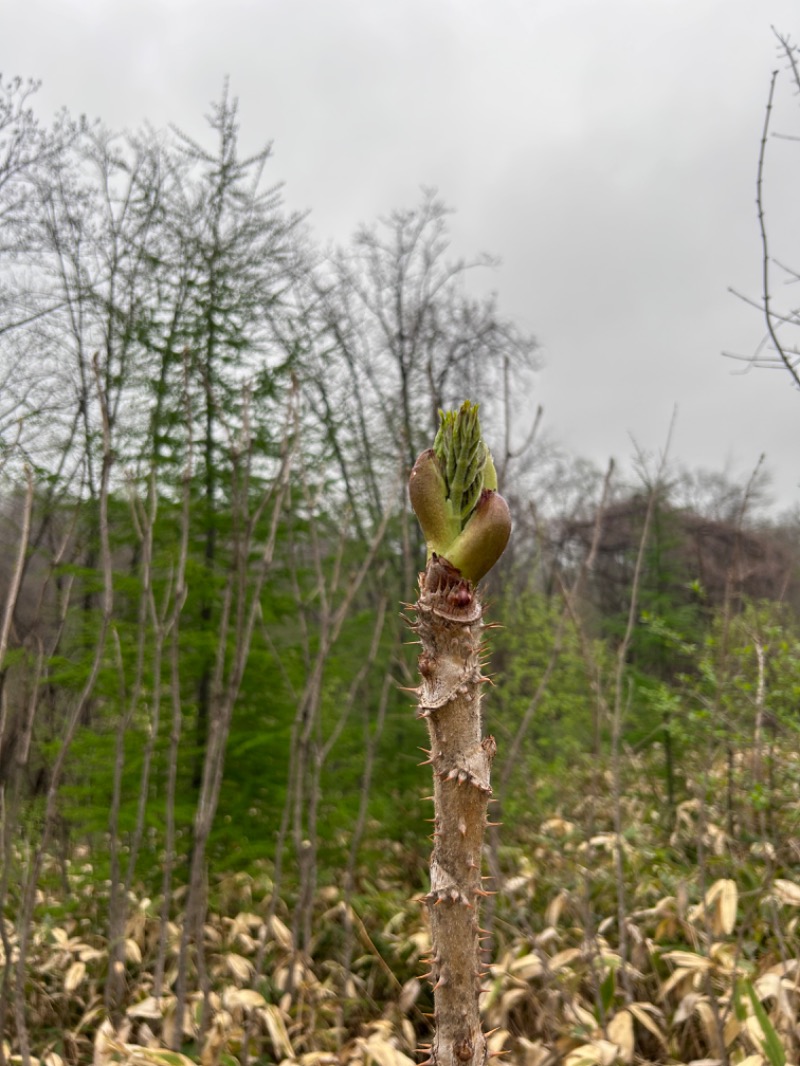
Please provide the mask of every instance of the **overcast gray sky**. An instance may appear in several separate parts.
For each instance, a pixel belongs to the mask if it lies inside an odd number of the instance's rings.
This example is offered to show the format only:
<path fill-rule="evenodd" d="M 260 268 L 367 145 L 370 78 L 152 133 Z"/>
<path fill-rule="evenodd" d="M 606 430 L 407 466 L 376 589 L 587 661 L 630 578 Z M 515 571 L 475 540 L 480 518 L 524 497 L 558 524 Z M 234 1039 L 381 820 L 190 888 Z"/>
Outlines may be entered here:
<path fill-rule="evenodd" d="M 611 455 L 624 465 L 633 453 L 632 439 L 653 452 L 663 445 L 674 406 L 679 411 L 672 452 L 676 460 L 746 479 L 763 451 L 774 477 L 773 491 L 782 507 L 800 503 L 800 397 L 783 373 L 741 370 L 721 350 L 751 353 L 763 333 L 758 313 L 728 294 L 728 286 L 759 296 L 760 246 L 754 205 L 756 161 L 770 74 L 779 65 L 771 24 L 786 34 L 800 33 L 798 0 L 252 0 L 4 0 L 0 13 L 0 71 L 43 79 L 38 108 L 45 114 L 61 106 L 99 118 L 112 128 L 175 123 L 193 135 L 203 135 L 203 116 L 229 74 L 248 148 L 274 140 L 273 180 L 284 180 L 287 205 L 310 210 L 313 230 L 322 241 L 345 239 L 359 223 L 418 200 L 420 185 L 435 186 L 457 213 L 451 223 L 456 251 L 496 253 L 503 263 L 485 282 L 499 293 L 502 310 L 539 337 L 545 364 L 528 407 L 543 403 L 549 432 L 572 450 L 603 465 Z M 800 268 L 800 143 L 775 140 L 767 158 L 767 210 L 779 251 Z M 776 103 L 775 129 L 800 135 L 800 103 L 785 80 Z"/>

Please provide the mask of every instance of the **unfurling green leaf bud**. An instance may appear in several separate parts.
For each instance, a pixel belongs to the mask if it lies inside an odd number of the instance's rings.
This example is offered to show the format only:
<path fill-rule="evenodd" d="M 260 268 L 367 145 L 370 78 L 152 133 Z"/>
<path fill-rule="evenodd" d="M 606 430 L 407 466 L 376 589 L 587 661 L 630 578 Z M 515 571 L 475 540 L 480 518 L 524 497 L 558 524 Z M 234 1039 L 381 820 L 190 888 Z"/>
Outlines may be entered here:
<path fill-rule="evenodd" d="M 409 480 L 409 494 L 427 543 L 429 559 L 432 552 L 446 559 L 470 582 L 477 583 L 491 568 L 501 555 L 509 539 L 511 522 L 508 506 L 497 492 L 497 474 L 491 455 L 482 439 L 477 405 L 465 400 L 458 412 L 440 412 L 441 422 L 433 448 L 422 453 L 417 459 Z"/>
<path fill-rule="evenodd" d="M 465 401 L 458 412 L 440 412 L 441 424 L 434 443 L 434 448 L 446 485 L 446 494 L 450 502 L 454 517 L 460 521 L 456 532 L 463 528 L 476 505 L 483 485 L 483 477 L 488 451 L 482 439 L 478 414 L 478 405 Z"/>
<path fill-rule="evenodd" d="M 444 554 L 449 562 L 460 570 L 463 576 L 475 585 L 491 569 L 501 556 L 509 540 L 511 529 L 511 515 L 506 501 L 495 490 L 483 489 L 476 507 L 466 526 Z"/>
<path fill-rule="evenodd" d="M 419 455 L 412 470 L 409 481 L 409 494 L 412 506 L 417 517 L 427 544 L 429 553 L 435 551 L 439 554 L 445 554 L 448 545 L 453 538 L 451 510 L 447 501 L 446 485 L 436 456 L 433 449 L 428 449 Z"/>
<path fill-rule="evenodd" d="M 491 453 L 487 450 L 486 459 L 483 471 L 483 489 L 498 490 L 498 482 L 496 470 Z"/>

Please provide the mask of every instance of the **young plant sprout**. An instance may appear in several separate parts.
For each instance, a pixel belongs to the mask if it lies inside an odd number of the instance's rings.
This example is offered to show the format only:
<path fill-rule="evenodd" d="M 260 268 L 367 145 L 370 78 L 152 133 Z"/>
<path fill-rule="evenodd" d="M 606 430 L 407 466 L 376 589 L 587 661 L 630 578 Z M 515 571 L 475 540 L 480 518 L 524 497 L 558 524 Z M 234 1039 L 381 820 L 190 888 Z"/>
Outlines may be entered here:
<path fill-rule="evenodd" d="M 481 702 L 484 678 L 480 663 L 483 609 L 475 586 L 499 559 L 510 537 L 511 519 L 506 501 L 498 494 L 495 467 L 481 435 L 477 405 L 466 401 L 458 412 L 443 412 L 434 447 L 419 455 L 409 481 L 410 498 L 428 545 L 427 565 L 421 576 L 413 626 L 421 644 L 419 659 L 418 716 L 426 721 L 430 738 L 429 758 L 434 778 L 434 845 L 430 863 L 431 887 L 424 899 L 429 909 L 432 947 L 429 975 L 434 989 L 434 1034 L 427 1063 L 431 1066 L 484 1066 L 488 1057 L 487 1042 L 480 1025 L 479 998 L 481 980 L 479 906 L 482 895 L 481 858 L 489 797 L 491 763 L 496 750 L 494 737 L 482 735 Z"/>

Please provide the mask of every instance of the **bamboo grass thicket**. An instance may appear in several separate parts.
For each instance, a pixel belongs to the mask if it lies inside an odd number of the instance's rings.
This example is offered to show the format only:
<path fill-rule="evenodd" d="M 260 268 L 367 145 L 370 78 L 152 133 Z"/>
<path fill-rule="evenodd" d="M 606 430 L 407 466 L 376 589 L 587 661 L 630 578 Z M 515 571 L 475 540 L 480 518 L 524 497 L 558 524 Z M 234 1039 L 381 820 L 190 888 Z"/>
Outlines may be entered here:
<path fill-rule="evenodd" d="M 488 801 L 491 794 L 490 771 L 497 744 L 491 735 L 483 736 L 481 706 L 484 678 L 481 668 L 483 609 L 476 586 L 501 556 L 511 532 L 509 507 L 498 492 L 493 460 L 481 436 L 477 405 L 466 400 L 458 412 L 443 412 L 434 447 L 419 455 L 408 482 L 411 501 L 426 540 L 428 556 L 411 625 L 420 639 L 418 717 L 426 721 L 430 739 L 428 763 L 432 766 L 434 783 L 434 845 L 430 863 L 431 887 L 423 898 L 429 909 L 431 936 L 430 978 L 434 992 L 434 1031 L 427 1062 L 430 1066 L 485 1066 L 489 1050 L 480 1023 L 480 932 L 478 914 L 482 889 L 481 862 Z"/>

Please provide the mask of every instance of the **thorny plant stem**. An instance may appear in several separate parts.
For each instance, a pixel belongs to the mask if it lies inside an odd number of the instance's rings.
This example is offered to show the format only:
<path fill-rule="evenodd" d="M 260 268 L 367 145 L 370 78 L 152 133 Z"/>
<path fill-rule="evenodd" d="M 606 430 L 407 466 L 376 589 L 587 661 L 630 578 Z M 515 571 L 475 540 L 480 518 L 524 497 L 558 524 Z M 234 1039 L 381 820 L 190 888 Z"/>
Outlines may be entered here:
<path fill-rule="evenodd" d="M 496 746 L 493 736 L 482 737 L 481 700 L 483 678 L 479 664 L 483 609 L 475 589 L 447 560 L 433 555 L 420 579 L 420 593 L 413 624 L 421 642 L 418 716 L 426 721 L 430 738 L 429 761 L 433 768 L 435 816 L 430 890 L 424 898 L 429 910 L 432 947 L 430 977 L 434 992 L 435 1032 L 428 1062 L 434 1066 L 484 1066 L 488 1057 L 487 1042 L 480 1025 L 479 1004 L 481 977 L 478 965 L 480 957 L 479 900 L 487 894 L 482 888 L 481 857 L 490 787 L 490 769 Z"/>
<path fill-rule="evenodd" d="M 487 806 L 491 793 L 490 772 L 496 746 L 493 736 L 482 737 L 481 684 L 489 679 L 482 676 L 480 664 L 483 609 L 475 587 L 502 555 L 511 533 L 511 516 L 505 500 L 497 492 L 497 471 L 480 431 L 477 405 L 466 400 L 458 411 L 440 412 L 440 426 L 433 446 L 419 455 L 409 477 L 409 496 L 427 543 L 428 563 L 421 577 L 413 627 L 421 646 L 418 716 L 426 721 L 430 738 L 429 762 L 434 776 L 434 846 L 430 864 L 431 888 L 423 898 L 429 908 L 432 950 L 429 975 L 434 991 L 434 1034 L 427 1063 L 431 1066 L 486 1066 L 489 1047 L 480 1025 L 481 959 L 478 913 L 480 897 L 489 895 L 482 887 L 481 866 Z"/>

